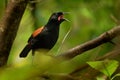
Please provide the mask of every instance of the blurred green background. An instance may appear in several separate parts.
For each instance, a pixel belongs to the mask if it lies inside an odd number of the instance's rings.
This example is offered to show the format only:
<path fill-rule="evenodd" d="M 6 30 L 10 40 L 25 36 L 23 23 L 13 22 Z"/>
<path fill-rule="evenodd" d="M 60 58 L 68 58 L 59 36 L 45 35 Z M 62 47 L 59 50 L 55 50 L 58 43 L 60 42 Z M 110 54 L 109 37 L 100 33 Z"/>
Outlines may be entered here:
<path fill-rule="evenodd" d="M 110 17 L 112 16 L 116 16 L 114 17 L 119 18 L 117 14 L 117 8 L 119 7 L 118 4 L 119 0 L 118 1 L 111 0 L 107 1 L 103 0 L 96 1 L 98 0 L 90 0 L 92 1 L 86 0 L 70 0 L 66 1 L 62 0 L 40 0 L 42 1 L 37 0 L 39 1 L 36 5 L 34 13 L 32 13 L 32 11 L 34 8 L 35 7 L 31 7 L 32 2 L 28 5 L 22 19 L 17 35 L 12 48 L 8 63 L 11 64 L 11 63 L 14 64 L 18 65 L 18 62 L 22 60 L 23 63 L 28 62 L 29 58 L 31 63 L 31 53 L 30 56 L 24 59 L 20 59 L 19 56 L 19 54 L 27 43 L 27 41 L 33 31 L 38 27 L 40 27 L 46 24 L 50 16 L 53 12 L 61 11 L 65 12 L 69 12 L 69 14 L 66 14 L 65 17 L 66 18 L 70 20 L 70 22 L 65 22 L 61 24 L 60 31 L 59 39 L 57 43 L 51 51 L 52 56 L 53 55 L 57 54 L 57 52 L 60 46 L 62 46 L 61 51 L 60 49 L 59 54 L 66 51 L 70 48 L 75 47 L 75 46 L 83 43 L 92 39 L 93 39 L 98 36 L 102 33 L 114 27 L 116 24 L 112 18 Z M 74 64 L 80 63 L 78 64 L 79 66 L 81 62 L 82 63 L 84 63 L 89 60 L 93 59 L 99 55 L 102 55 L 108 51 L 112 48 L 112 44 L 108 43 L 90 51 L 78 56 L 74 59 L 73 58 Z M 63 45 L 61 45 L 63 39 L 66 34 L 70 28 L 72 28 Z M 20 62 L 19 66 L 21 64 Z"/>
<path fill-rule="evenodd" d="M 8 64 L 10 65 L 19 66 L 27 64 L 31 64 L 32 61 L 31 60 L 32 58 L 30 53 L 27 58 L 23 59 L 19 58 L 19 54 L 27 43 L 27 41 L 33 31 L 39 27 L 45 25 L 47 22 L 50 16 L 53 12 L 63 11 L 64 12 L 69 12 L 69 14 L 64 15 L 66 16 L 64 17 L 71 21 L 62 23 L 60 29 L 60 33 L 58 41 L 54 47 L 50 52 L 50 55 L 57 55 L 62 53 L 63 52 L 67 51 L 67 50 L 85 42 L 95 38 L 104 32 L 112 28 L 118 24 L 117 19 L 119 22 L 120 17 L 119 12 L 120 14 L 120 0 L 36 0 L 39 1 L 35 4 L 32 2 L 29 3 L 26 9 L 21 22 L 19 28 L 17 35 L 11 50 L 11 55 L 10 53 Z M 59 70 L 57 71 L 64 72 L 70 72 L 78 66 L 86 63 L 86 61 L 94 60 L 97 56 L 101 56 L 110 51 L 111 51 L 114 46 L 110 43 L 106 43 L 106 44 L 100 46 L 92 50 L 88 51 L 83 54 L 76 57 L 70 61 L 70 64 L 69 64 L 69 60 L 67 63 L 62 63 L 70 65 L 71 63 L 72 65 L 69 69 L 65 69 Z M 5 7 L 5 2 L 6 1 L 2 0 L 0 2 L 0 8 L 1 8 L 0 12 L 0 16 L 1 18 L 4 13 Z M 70 32 L 66 39 L 65 39 L 63 44 L 61 45 L 62 41 L 64 37 L 67 33 L 70 29 Z M 58 50 L 60 47 L 61 46 L 61 48 L 59 52 L 58 51 Z"/>

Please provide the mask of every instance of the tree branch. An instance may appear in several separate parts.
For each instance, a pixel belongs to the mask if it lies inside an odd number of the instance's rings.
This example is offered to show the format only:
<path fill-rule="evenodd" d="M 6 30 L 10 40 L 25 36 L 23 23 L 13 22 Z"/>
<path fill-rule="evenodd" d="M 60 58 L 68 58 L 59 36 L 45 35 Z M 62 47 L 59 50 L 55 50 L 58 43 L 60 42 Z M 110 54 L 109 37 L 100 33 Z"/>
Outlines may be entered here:
<path fill-rule="evenodd" d="M 68 60 L 73 58 L 78 55 L 82 54 L 82 53 L 94 48 L 99 46 L 103 44 L 104 43 L 109 42 L 114 38 L 119 35 L 120 35 L 120 26 L 116 26 L 118 27 L 115 27 L 108 31 L 102 34 L 98 37 L 92 40 L 77 46 L 69 50 L 68 51 L 61 54 L 55 57 L 59 58 L 63 58 Z"/>
<path fill-rule="evenodd" d="M 15 38 L 18 28 L 19 24 L 23 14 L 26 7 L 27 3 L 28 0 L 10 0 L 10 1 L 7 6 L 6 10 L 0 23 L 0 66 L 2 66 L 6 64 L 7 62 L 11 47 Z"/>

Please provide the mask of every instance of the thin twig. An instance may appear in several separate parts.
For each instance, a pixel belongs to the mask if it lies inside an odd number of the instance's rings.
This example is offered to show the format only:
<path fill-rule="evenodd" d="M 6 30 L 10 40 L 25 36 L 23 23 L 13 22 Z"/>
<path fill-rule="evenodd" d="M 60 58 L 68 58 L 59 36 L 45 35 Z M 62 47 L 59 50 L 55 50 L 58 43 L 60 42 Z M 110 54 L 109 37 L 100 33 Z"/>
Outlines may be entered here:
<path fill-rule="evenodd" d="M 68 31 L 64 37 L 60 46 L 58 50 L 56 55 L 59 54 L 60 50 L 61 50 L 63 45 L 65 41 L 72 29 L 71 26 Z"/>

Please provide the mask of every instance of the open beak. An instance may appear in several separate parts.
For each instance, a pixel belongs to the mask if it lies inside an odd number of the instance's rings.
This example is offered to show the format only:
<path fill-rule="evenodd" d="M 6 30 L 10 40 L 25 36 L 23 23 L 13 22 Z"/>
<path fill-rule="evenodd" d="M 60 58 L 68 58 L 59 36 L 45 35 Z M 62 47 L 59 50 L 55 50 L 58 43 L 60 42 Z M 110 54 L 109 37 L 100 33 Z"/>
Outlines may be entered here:
<path fill-rule="evenodd" d="M 70 14 L 70 12 L 63 12 L 63 14 Z"/>
<path fill-rule="evenodd" d="M 68 14 L 70 14 L 70 12 L 63 12 L 63 15 Z M 64 21 L 66 21 L 71 22 L 71 21 L 63 17 Z"/>
<path fill-rule="evenodd" d="M 63 12 L 63 14 L 58 17 L 58 21 L 66 21 L 70 22 L 68 19 L 64 18 L 64 14 L 69 14 L 69 12 Z"/>
<path fill-rule="evenodd" d="M 64 21 L 66 21 L 70 22 L 71 21 L 65 18 L 64 19 L 63 17 Z"/>

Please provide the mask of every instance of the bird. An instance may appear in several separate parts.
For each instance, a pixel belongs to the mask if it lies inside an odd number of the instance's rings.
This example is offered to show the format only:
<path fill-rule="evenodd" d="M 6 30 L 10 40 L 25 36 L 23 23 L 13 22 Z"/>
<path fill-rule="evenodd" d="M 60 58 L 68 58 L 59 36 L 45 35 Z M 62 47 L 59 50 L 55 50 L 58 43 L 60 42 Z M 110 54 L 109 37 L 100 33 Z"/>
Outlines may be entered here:
<path fill-rule="evenodd" d="M 56 12 L 52 13 L 52 14 L 49 19 L 46 25 L 43 26 L 34 31 L 28 40 L 27 44 L 26 45 L 21 52 L 19 56 L 21 58 L 25 58 L 32 49 L 32 55 L 34 55 L 36 50 L 39 49 L 44 49 L 48 50 L 48 51 L 52 49 L 56 42 L 57 42 L 59 35 L 60 24 L 65 21 L 66 21 L 68 20 L 64 18 L 64 12 Z"/>

